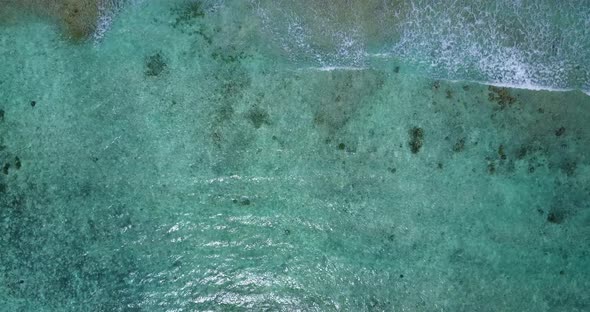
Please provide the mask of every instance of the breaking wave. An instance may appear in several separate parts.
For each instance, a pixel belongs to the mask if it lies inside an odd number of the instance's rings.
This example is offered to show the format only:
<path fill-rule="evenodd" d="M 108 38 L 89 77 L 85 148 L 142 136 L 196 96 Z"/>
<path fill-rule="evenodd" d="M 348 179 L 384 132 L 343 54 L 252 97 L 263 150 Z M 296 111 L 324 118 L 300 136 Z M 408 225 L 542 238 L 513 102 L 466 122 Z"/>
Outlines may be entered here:
<path fill-rule="evenodd" d="M 473 81 L 491 84 L 531 89 L 566 90 L 577 89 L 590 93 L 590 6 L 586 0 L 561 1 L 553 0 L 500 0 L 496 1 L 476 0 L 437 1 L 427 0 L 377 0 L 355 1 L 328 0 L 319 2 L 312 0 L 293 1 L 287 0 L 252 0 L 265 32 L 270 33 L 280 50 L 301 67 L 380 67 L 401 64 L 420 74 L 439 79 Z"/>

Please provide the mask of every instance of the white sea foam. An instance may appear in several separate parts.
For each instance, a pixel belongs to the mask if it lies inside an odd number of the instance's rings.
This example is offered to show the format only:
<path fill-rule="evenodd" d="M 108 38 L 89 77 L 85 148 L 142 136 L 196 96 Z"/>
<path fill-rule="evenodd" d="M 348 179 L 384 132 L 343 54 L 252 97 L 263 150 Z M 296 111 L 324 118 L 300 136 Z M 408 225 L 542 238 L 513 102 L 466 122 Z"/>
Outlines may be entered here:
<path fill-rule="evenodd" d="M 343 66 L 324 66 L 322 67 L 307 67 L 301 68 L 298 70 L 309 71 L 357 71 L 369 69 L 367 67 L 363 67 Z"/>
<path fill-rule="evenodd" d="M 474 83 L 484 85 L 517 89 L 529 90 L 540 91 L 565 92 L 576 90 L 572 88 L 556 88 L 549 86 L 545 86 L 541 85 L 516 83 L 515 84 L 511 83 L 497 82 L 484 81 L 468 80 L 447 80 L 455 83 Z"/>
<path fill-rule="evenodd" d="M 113 21 L 113 17 L 114 13 L 111 9 L 108 9 L 103 3 L 99 3 L 99 15 L 96 28 L 93 34 L 93 39 L 95 44 L 101 41 L 105 34 L 111 27 Z"/>
<path fill-rule="evenodd" d="M 145 1 L 143 0 L 101 0 L 97 3 L 99 15 L 96 22 L 96 28 L 92 36 L 94 43 L 97 44 L 103 39 L 105 34 L 111 29 L 114 18 L 117 13 L 124 8 L 128 6 L 136 6 Z"/>
<path fill-rule="evenodd" d="M 266 1 L 266 7 L 258 7 L 264 25 L 282 45 L 299 67 L 317 70 L 354 70 L 394 65 L 393 61 L 416 70 L 416 74 L 437 79 L 469 81 L 493 85 L 525 89 L 560 91 L 580 89 L 589 90 L 590 78 L 590 28 L 590 8 L 584 0 L 573 0 L 566 5 L 556 7 L 552 0 L 541 0 L 530 3 L 510 0 L 499 0 L 492 3 L 485 0 L 442 2 L 438 3 L 427 0 L 413 0 L 408 10 L 393 10 L 394 14 L 384 17 L 400 21 L 396 29 L 383 27 L 369 37 L 349 24 L 337 25 L 340 21 L 329 15 L 316 14 L 314 10 L 290 9 L 287 1 Z M 285 25 L 289 25 L 288 31 L 284 31 Z"/>

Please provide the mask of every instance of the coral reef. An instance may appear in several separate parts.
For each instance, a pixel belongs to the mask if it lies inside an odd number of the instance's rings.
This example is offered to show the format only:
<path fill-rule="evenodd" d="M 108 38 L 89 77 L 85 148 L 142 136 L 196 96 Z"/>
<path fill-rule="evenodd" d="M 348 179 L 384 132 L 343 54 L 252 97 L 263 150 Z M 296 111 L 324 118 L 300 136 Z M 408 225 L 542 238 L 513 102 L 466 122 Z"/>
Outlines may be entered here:
<path fill-rule="evenodd" d="M 154 77 L 159 75 L 167 68 L 167 64 L 164 58 L 161 54 L 161 52 L 158 52 L 154 54 L 147 57 L 145 62 L 146 64 L 146 68 L 145 75 L 147 76 Z"/>
<path fill-rule="evenodd" d="M 501 109 L 504 109 L 508 107 L 513 104 L 516 100 L 516 98 L 510 94 L 509 90 L 506 88 L 501 87 L 489 86 L 488 88 L 489 92 L 488 97 L 489 101 L 497 102 Z"/>
<path fill-rule="evenodd" d="M 408 144 L 410 146 L 411 152 L 415 154 L 419 152 L 423 145 L 424 137 L 424 131 L 422 128 L 418 127 L 414 127 L 409 131 L 410 137 Z"/>

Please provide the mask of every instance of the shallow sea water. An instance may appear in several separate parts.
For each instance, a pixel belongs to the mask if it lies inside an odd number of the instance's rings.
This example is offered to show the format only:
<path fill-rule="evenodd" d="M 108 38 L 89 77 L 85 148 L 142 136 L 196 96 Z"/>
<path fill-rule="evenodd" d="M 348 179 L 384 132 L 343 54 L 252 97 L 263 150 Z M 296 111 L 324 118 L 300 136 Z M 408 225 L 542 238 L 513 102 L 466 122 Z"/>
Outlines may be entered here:
<path fill-rule="evenodd" d="M 365 42 L 361 53 L 353 40 L 336 48 L 324 33 L 311 38 L 293 23 L 288 33 L 302 35 L 284 43 L 274 15 L 303 22 L 297 7 L 275 14 L 268 1 L 145 1 L 123 6 L 104 30 L 85 42 L 71 43 L 55 24 L 33 14 L 0 16 L 0 80 L 0 311 L 590 311 L 590 126 L 590 97 L 581 91 L 555 92 L 494 87 L 477 81 L 499 84 L 530 83 L 546 86 L 552 72 L 537 80 L 493 71 L 494 79 L 435 64 L 433 71 L 423 70 L 424 62 L 408 58 L 409 49 L 397 57 L 375 60 L 384 51 L 374 43 Z M 584 89 L 589 64 L 577 63 L 583 55 L 569 58 L 574 73 L 556 81 L 555 88 Z M 400 40 L 398 36 L 386 37 L 367 26 L 361 29 L 379 40 Z"/>

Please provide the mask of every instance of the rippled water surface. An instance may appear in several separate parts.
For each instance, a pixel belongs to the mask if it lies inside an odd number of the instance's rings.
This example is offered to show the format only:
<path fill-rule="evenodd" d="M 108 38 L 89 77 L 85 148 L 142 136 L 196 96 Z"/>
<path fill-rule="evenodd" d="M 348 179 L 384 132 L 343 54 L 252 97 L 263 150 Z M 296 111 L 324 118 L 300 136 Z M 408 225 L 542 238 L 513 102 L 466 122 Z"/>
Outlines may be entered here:
<path fill-rule="evenodd" d="M 589 53 L 590 5 L 585 1 L 406 1 L 284 0 L 215 1 L 0 0 L 0 311 L 590 311 L 590 140 Z"/>

